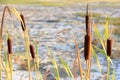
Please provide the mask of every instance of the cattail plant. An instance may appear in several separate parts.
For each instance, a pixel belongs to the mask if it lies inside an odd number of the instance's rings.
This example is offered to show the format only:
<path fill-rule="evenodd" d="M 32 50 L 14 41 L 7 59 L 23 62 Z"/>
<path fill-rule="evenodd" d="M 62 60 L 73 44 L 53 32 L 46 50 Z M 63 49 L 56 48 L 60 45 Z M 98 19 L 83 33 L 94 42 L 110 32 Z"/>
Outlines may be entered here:
<path fill-rule="evenodd" d="M 90 75 L 91 61 L 91 56 L 92 58 L 91 54 L 92 56 L 91 51 L 91 44 L 92 36 L 92 32 L 90 22 L 90 17 L 88 11 L 88 5 L 87 3 L 86 13 L 86 17 L 85 15 L 86 21 L 86 32 L 84 44 L 84 55 L 86 62 L 86 68 L 87 68 L 86 72 L 86 76 L 87 80 L 90 80 Z"/>
<path fill-rule="evenodd" d="M 30 43 L 29 42 L 29 37 L 28 32 L 26 27 L 25 20 L 23 14 L 20 14 L 21 19 L 22 21 L 21 22 L 21 26 L 24 33 L 25 44 L 26 48 L 26 54 L 27 58 L 28 70 L 29 76 L 29 80 L 31 80 L 30 67 L 30 61 L 29 48 Z"/>
<path fill-rule="evenodd" d="M 22 18 L 21 24 L 22 30 L 25 31 L 26 30 L 26 26 L 25 21 L 23 14 L 20 14 L 21 20 Z"/>
<path fill-rule="evenodd" d="M 9 38 L 7 39 L 8 49 L 8 60 L 10 68 L 10 80 L 12 80 L 12 42 L 11 38 Z"/>
<path fill-rule="evenodd" d="M 110 57 L 112 53 L 112 39 L 110 38 L 108 39 L 107 40 L 107 50 L 106 48 L 107 56 L 108 68 L 107 76 L 108 74 L 107 79 L 108 80 L 109 80 L 110 70 Z"/>

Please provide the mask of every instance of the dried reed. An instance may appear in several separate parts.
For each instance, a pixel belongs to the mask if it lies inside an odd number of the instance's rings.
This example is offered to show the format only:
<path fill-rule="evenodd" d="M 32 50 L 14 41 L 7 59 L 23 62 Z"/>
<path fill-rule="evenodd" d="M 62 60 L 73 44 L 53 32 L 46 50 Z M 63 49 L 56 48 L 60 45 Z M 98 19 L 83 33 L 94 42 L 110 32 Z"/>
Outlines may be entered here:
<path fill-rule="evenodd" d="M 10 80 L 12 80 L 12 42 L 11 38 L 8 37 L 7 41 L 8 47 L 8 59 L 10 70 Z"/>
<path fill-rule="evenodd" d="M 2 44 L 2 33 L 4 20 L 6 11 L 8 10 L 10 17 L 12 16 L 11 13 L 11 12 L 8 6 L 5 6 L 3 11 L 1 23 L 0 30 L 0 63 L 2 63 L 2 59 L 1 54 L 2 56 L 1 52 Z M 2 73 L 1 75 L 2 68 L 2 64 L 0 64 L 0 80 L 2 80 Z"/>

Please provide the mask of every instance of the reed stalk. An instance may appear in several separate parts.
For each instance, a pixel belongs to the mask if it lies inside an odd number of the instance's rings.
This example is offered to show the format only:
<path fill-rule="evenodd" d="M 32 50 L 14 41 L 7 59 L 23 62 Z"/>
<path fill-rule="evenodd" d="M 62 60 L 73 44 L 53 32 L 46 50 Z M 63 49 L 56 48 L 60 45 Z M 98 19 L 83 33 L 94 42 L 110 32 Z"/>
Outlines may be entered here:
<path fill-rule="evenodd" d="M 90 75 L 91 65 L 91 61 L 92 53 L 91 55 L 92 41 L 92 31 L 90 23 L 90 15 L 88 13 L 88 5 L 87 3 L 86 14 L 86 18 L 85 16 L 86 20 L 86 32 L 84 44 L 84 55 L 86 62 L 86 69 L 87 67 L 86 74 L 86 79 L 89 80 L 90 80 Z"/>
<path fill-rule="evenodd" d="M 25 44 L 26 48 L 26 54 L 27 58 L 28 70 L 29 80 L 31 80 L 30 67 L 30 61 L 29 48 L 30 42 L 29 41 L 28 30 L 26 29 L 25 20 L 23 14 L 20 14 L 21 20 L 22 18 L 21 25 L 22 29 L 24 33 Z"/>
<path fill-rule="evenodd" d="M 30 44 L 30 48 L 29 46 L 30 50 L 31 56 L 34 62 L 34 67 L 36 74 L 36 80 L 39 80 L 38 77 L 37 67 L 35 55 L 34 48 L 34 46 Z"/>
<path fill-rule="evenodd" d="M 83 80 L 83 70 L 80 57 L 80 53 L 79 49 L 78 44 L 74 35 L 72 34 L 73 39 L 76 46 L 76 52 L 78 63 L 79 69 L 81 80 Z"/>
<path fill-rule="evenodd" d="M 4 20 L 6 11 L 7 9 L 11 18 L 11 12 L 8 6 L 5 6 L 3 11 L 1 23 L 0 30 L 0 80 L 2 80 L 2 73 L 1 75 L 2 67 L 2 63 L 1 65 L 2 61 L 2 56 L 1 52 L 2 48 L 2 33 Z"/>
<path fill-rule="evenodd" d="M 106 50 L 107 54 L 107 58 L 108 66 L 107 76 L 107 80 L 109 80 L 110 70 L 110 57 L 112 53 L 112 39 L 110 38 L 108 39 L 107 40 L 107 50 L 106 48 L 107 52 Z"/>
<path fill-rule="evenodd" d="M 8 59 L 10 70 L 10 80 L 12 80 L 12 72 L 13 74 L 12 69 L 12 41 L 9 37 L 7 41 L 8 47 Z"/>

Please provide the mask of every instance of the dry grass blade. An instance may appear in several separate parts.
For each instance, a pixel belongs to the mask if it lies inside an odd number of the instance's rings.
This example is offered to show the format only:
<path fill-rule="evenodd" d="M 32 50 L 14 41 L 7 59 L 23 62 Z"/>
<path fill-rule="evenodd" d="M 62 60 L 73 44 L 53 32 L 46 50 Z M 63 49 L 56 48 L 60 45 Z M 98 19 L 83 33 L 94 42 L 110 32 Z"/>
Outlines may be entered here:
<path fill-rule="evenodd" d="M 4 20 L 6 11 L 7 9 L 11 18 L 12 17 L 10 8 L 7 6 L 5 6 L 4 9 L 2 16 L 2 19 L 0 29 L 0 39 L 2 39 L 2 32 Z"/>
<path fill-rule="evenodd" d="M 74 42 L 76 46 L 76 52 L 78 61 L 79 69 L 81 80 L 83 80 L 83 71 L 81 62 L 80 58 L 80 54 L 78 44 L 75 37 L 73 33 L 72 34 L 72 35 Z"/>
<path fill-rule="evenodd" d="M 3 63 L 2 62 L 1 54 L 2 42 L 2 33 L 4 20 L 6 11 L 7 9 L 11 18 L 12 17 L 11 12 L 8 6 L 5 6 L 4 9 L 2 16 L 1 24 L 0 29 L 0 63 Z M 1 75 L 2 65 L 0 64 L 0 80 L 2 79 L 2 73 Z"/>

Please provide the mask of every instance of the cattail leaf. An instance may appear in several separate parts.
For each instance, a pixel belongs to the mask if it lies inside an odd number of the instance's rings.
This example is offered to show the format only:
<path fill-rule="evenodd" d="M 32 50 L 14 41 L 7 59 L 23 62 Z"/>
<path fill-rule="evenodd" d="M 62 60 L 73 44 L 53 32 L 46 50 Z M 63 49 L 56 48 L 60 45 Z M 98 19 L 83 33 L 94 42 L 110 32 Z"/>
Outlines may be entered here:
<path fill-rule="evenodd" d="M 74 77 L 72 73 L 72 72 L 67 64 L 63 59 L 63 58 L 60 57 L 60 59 L 59 57 L 60 61 L 62 64 L 67 74 L 70 79 L 74 79 Z"/>
<path fill-rule="evenodd" d="M 92 52 L 94 57 L 96 61 L 101 74 L 102 74 L 102 71 L 99 59 L 98 58 L 97 54 L 92 46 Z"/>
<path fill-rule="evenodd" d="M 93 25 L 95 32 L 97 38 L 98 36 L 98 40 L 99 39 L 103 49 L 105 52 L 105 56 L 106 54 L 106 50 L 104 42 L 100 33 L 96 25 L 95 24 Z"/>
<path fill-rule="evenodd" d="M 108 20 L 106 20 L 105 27 L 105 42 L 109 37 L 109 29 Z"/>
<path fill-rule="evenodd" d="M 54 67 L 55 77 L 56 80 L 60 80 L 60 76 L 58 67 L 55 57 L 47 45 L 48 54 L 49 52 L 50 55 L 48 57 L 52 63 Z"/>
<path fill-rule="evenodd" d="M 106 54 L 104 50 L 94 45 L 92 46 L 98 51 L 105 56 L 106 56 Z"/>

